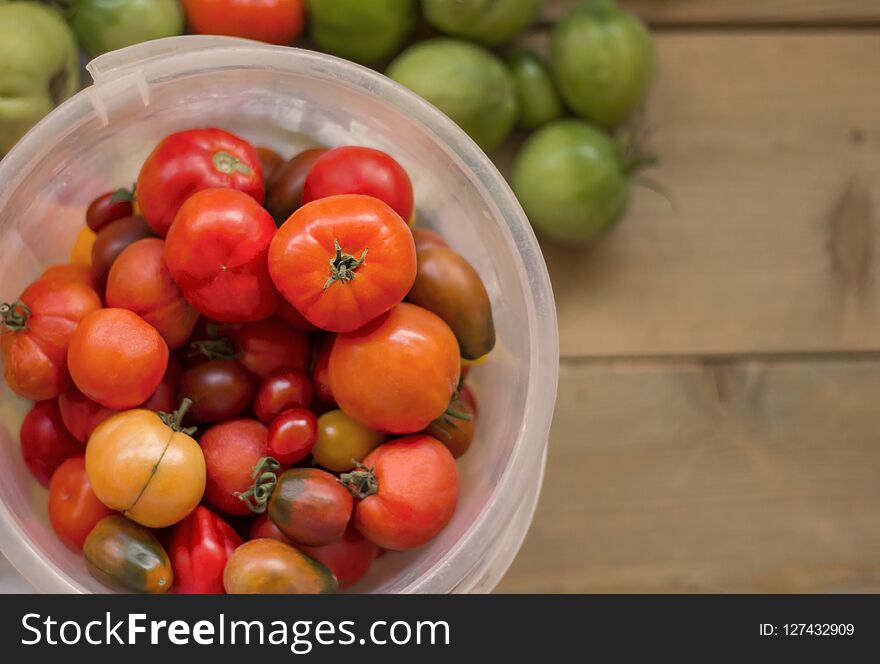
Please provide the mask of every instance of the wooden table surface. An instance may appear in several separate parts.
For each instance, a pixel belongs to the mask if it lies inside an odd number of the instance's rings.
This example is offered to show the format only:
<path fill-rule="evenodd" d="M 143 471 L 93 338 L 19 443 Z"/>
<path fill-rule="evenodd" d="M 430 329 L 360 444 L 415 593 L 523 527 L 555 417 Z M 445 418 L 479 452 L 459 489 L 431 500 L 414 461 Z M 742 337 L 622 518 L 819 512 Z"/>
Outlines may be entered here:
<path fill-rule="evenodd" d="M 661 159 L 652 175 L 670 190 L 675 204 L 635 185 L 625 219 L 591 251 L 569 251 L 544 245 L 557 300 L 562 355 L 558 399 L 541 502 L 525 544 L 498 590 L 507 592 L 880 592 L 880 278 L 878 211 L 880 193 L 880 4 L 873 0 L 623 0 L 653 26 L 660 73 L 637 129 L 644 146 Z M 547 19 L 563 14 L 575 1 L 549 0 Z M 546 28 L 525 38 L 537 49 L 546 48 Z M 496 156 L 503 168 L 515 150 L 510 145 Z"/>

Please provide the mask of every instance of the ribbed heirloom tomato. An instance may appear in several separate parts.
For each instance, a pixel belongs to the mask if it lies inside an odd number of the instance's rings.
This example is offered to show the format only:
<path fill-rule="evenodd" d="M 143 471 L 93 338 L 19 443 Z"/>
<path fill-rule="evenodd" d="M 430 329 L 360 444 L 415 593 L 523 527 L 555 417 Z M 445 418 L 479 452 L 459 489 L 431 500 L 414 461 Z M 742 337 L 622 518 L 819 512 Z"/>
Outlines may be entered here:
<path fill-rule="evenodd" d="M 69 343 L 80 321 L 101 307 L 101 300 L 94 290 L 81 281 L 65 281 L 53 278 L 38 280 L 25 289 L 17 301 L 0 305 L 0 341 L 6 382 L 13 391 L 27 399 L 42 400 L 54 398 L 68 388 L 67 354 Z"/>
<path fill-rule="evenodd" d="M 353 332 L 338 335 L 329 356 L 329 375 L 334 397 L 340 408 L 349 416 L 373 430 L 391 433 L 411 433 L 423 430 L 430 422 L 444 413 L 459 383 L 460 371 L 460 353 L 458 343 L 450 328 L 436 315 L 414 304 L 402 303 L 376 320 Z"/>
<path fill-rule="evenodd" d="M 300 311 L 306 319 L 321 329 L 338 332 L 355 330 L 400 302 L 415 281 L 416 255 L 411 232 L 401 217 L 384 202 L 369 196 L 351 194 L 322 198 L 302 206 L 278 229 L 269 251 L 269 269 L 275 284 L 284 297 Z"/>
<path fill-rule="evenodd" d="M 169 135 L 160 142 L 143 164 L 136 185 L 138 205 L 148 224 L 158 236 L 165 237 L 179 209 L 192 194 L 208 188 L 230 188 L 242 191 L 261 205 L 265 195 L 262 171 L 257 153 L 251 145 L 232 133 L 216 128 L 188 130 Z"/>
<path fill-rule="evenodd" d="M 169 359 L 168 346 L 156 329 L 136 314 L 126 309 L 108 308 L 96 311 L 84 318 L 72 336 L 68 350 L 68 364 L 71 376 L 78 389 L 89 398 L 106 407 L 121 410 L 138 406 L 151 396 L 162 381 Z"/>
<path fill-rule="evenodd" d="M 226 189 L 206 189 L 193 195 L 182 205 L 166 237 L 166 259 L 169 270 L 189 303 L 198 311 L 213 320 L 224 322 L 257 321 L 268 317 L 275 311 L 279 299 L 267 268 L 267 253 L 276 228 L 271 216 L 251 197 L 237 190 Z"/>
<path fill-rule="evenodd" d="M 108 276 L 106 290 L 106 306 L 128 309 L 135 312 L 157 329 L 171 349 L 179 348 L 190 338 L 199 315 L 184 298 L 167 268 L 165 257 L 165 242 L 158 238 L 148 238 L 137 241 L 125 248 L 113 263 Z"/>

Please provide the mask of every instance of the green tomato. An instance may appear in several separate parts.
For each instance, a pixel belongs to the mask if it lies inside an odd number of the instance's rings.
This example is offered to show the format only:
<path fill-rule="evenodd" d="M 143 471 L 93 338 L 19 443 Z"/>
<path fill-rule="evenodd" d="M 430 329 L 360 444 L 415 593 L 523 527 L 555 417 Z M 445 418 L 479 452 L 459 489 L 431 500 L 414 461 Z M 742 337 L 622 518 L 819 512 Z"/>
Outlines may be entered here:
<path fill-rule="evenodd" d="M 308 7 L 311 39 L 319 49 L 333 55 L 365 64 L 374 64 L 388 59 L 397 53 L 416 24 L 418 13 L 416 0 L 310 0 Z"/>
<path fill-rule="evenodd" d="M 534 22 L 543 6 L 544 0 L 422 0 L 423 13 L 429 22 L 439 30 L 451 35 L 480 42 L 489 46 L 499 46 L 509 42 Z"/>
<path fill-rule="evenodd" d="M 0 5 L 0 80 L 0 156 L 6 153 L 29 129 L 55 106 L 73 95 L 79 88 L 80 74 L 76 39 L 59 12 L 45 5 L 34 2 L 11 2 Z"/>
<path fill-rule="evenodd" d="M 557 24 L 552 31 L 550 47 L 551 65 L 559 91 L 567 104 L 578 115 L 606 127 L 618 125 L 644 101 L 654 75 L 655 59 L 651 38 L 643 23 L 636 16 L 617 7 L 613 0 L 589 0 Z"/>
<path fill-rule="evenodd" d="M 435 38 L 410 47 L 391 63 L 386 73 L 391 78 L 414 91 L 450 117 L 486 151 L 494 149 L 508 136 L 518 117 L 518 106 L 512 78 L 501 60 L 486 49 L 468 42 L 449 38 Z"/>
<path fill-rule="evenodd" d="M 507 64 L 514 81 L 520 108 L 519 125 L 525 129 L 532 130 L 561 117 L 565 114 L 565 109 L 551 77 L 543 63 L 533 53 L 526 51 L 518 51 L 509 57 Z"/>
<path fill-rule="evenodd" d="M 71 6 L 70 21 L 84 50 L 92 57 L 114 50 L 153 39 L 181 35 L 184 27 L 182 11 L 178 0 L 73 0 Z"/>
<path fill-rule="evenodd" d="M 564 118 L 546 125 L 527 139 L 515 161 L 512 180 L 514 190 L 535 229 L 549 239 L 567 245 L 583 245 L 589 243 L 618 219 L 626 207 L 628 195 L 628 184 L 624 166 L 615 145 L 603 131 L 581 120 Z"/>

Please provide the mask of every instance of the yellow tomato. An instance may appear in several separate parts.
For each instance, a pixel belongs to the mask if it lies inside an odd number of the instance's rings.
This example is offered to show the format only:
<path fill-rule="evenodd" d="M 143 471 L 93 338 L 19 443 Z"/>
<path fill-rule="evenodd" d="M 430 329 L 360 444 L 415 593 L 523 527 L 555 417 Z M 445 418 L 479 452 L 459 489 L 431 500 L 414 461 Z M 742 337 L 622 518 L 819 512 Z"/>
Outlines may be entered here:
<path fill-rule="evenodd" d="M 333 410 L 322 415 L 318 420 L 318 429 L 317 440 L 312 452 L 312 456 L 318 464 L 331 471 L 342 472 L 355 468 L 354 460 L 360 461 L 385 440 L 384 434 L 370 429 L 357 422 L 340 410 Z"/>
<path fill-rule="evenodd" d="M 83 226 L 76 237 L 69 261 L 74 264 L 90 266 L 91 264 L 92 247 L 94 244 L 97 236 L 89 227 Z"/>
<path fill-rule="evenodd" d="M 199 504 L 204 492 L 206 480 L 206 467 L 203 454 L 197 442 L 188 434 L 193 431 L 180 428 L 180 421 L 186 406 L 175 414 L 162 417 L 155 412 L 143 409 L 123 411 L 106 420 L 95 429 L 88 441 L 85 457 L 86 471 L 94 493 L 106 505 L 121 512 L 130 519 L 146 527 L 160 528 L 172 525 L 185 517 Z"/>

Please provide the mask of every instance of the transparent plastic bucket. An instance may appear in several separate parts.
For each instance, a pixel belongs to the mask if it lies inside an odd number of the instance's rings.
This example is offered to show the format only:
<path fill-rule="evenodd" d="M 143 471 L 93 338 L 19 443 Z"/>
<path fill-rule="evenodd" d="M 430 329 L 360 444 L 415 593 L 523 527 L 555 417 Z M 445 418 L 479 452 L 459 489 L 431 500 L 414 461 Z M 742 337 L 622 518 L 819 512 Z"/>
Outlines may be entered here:
<path fill-rule="evenodd" d="M 488 592 L 496 585 L 517 552 L 529 526 L 540 489 L 557 382 L 558 344 L 555 309 L 546 267 L 530 226 L 510 189 L 488 158 L 457 126 L 428 103 L 378 73 L 345 61 L 313 52 L 220 37 L 177 37 L 142 44 L 102 56 L 87 66 L 95 83 L 49 114 L 0 163 L 0 300 L 11 300 L 48 265 L 66 260 L 90 199 L 99 192 L 133 183 L 142 161 L 159 139 L 171 132 L 194 127 L 220 126 L 289 155 L 313 143 L 367 145 L 388 151 L 405 166 L 414 181 L 419 223 L 436 228 L 475 266 L 484 279 L 492 301 L 499 342 L 489 361 L 471 372 L 480 412 L 476 441 L 459 463 L 462 480 L 461 499 L 454 519 L 434 541 L 416 551 L 384 555 L 354 591 L 392 593 Z M 33 481 L 23 463 L 18 447 L 18 429 L 29 404 L 2 386 L 0 398 L 0 550 L 37 590 L 49 592 L 107 592 L 87 573 L 81 558 L 56 539 L 46 518 L 47 491 Z"/>

